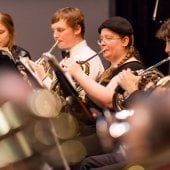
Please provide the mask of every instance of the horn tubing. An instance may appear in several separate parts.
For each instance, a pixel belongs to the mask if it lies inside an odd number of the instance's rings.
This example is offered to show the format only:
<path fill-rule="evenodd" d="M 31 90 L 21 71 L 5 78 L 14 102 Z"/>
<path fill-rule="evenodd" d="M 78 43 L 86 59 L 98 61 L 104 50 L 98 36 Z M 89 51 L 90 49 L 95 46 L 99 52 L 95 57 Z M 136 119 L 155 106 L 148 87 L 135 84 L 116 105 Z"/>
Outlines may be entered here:
<path fill-rule="evenodd" d="M 154 69 L 155 68 L 168 61 L 170 61 L 170 55 L 168 58 L 164 59 L 157 63 L 144 70 L 144 71 L 138 74 L 139 76 L 150 70 Z"/>
<path fill-rule="evenodd" d="M 51 53 L 56 46 L 59 42 L 58 39 L 53 46 L 52 46 L 48 52 L 49 53 Z"/>
<path fill-rule="evenodd" d="M 86 60 L 82 61 L 77 61 L 77 63 L 82 65 L 83 64 L 84 64 L 98 55 L 99 55 L 105 51 L 103 48 L 102 50 L 90 57 Z"/>

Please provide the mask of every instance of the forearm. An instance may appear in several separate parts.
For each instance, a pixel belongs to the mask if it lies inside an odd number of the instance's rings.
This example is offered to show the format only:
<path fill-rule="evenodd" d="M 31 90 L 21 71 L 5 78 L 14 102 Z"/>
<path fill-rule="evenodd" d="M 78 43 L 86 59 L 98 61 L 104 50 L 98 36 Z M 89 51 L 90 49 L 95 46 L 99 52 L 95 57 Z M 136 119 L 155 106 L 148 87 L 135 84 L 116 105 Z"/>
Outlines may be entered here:
<path fill-rule="evenodd" d="M 90 99 L 96 104 L 100 107 L 112 107 L 112 98 L 113 94 L 112 93 L 107 87 L 103 86 L 100 84 L 96 82 L 83 72 L 77 72 L 75 73 L 74 74 L 74 78 L 80 85 L 85 91 Z"/>

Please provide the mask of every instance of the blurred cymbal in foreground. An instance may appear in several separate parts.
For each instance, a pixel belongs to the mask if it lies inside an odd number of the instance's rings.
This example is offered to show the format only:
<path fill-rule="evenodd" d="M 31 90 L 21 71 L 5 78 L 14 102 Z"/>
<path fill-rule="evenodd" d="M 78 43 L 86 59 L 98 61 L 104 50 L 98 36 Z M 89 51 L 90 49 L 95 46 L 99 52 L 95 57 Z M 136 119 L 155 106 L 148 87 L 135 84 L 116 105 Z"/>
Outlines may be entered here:
<path fill-rule="evenodd" d="M 38 90 L 34 90 L 32 94 L 30 96 L 28 100 L 28 106 L 35 115 L 39 117 L 49 118 L 56 117 L 60 114 L 60 111 L 62 107 L 62 103 L 60 97 L 54 94 L 50 91 L 46 89 L 36 89 Z"/>

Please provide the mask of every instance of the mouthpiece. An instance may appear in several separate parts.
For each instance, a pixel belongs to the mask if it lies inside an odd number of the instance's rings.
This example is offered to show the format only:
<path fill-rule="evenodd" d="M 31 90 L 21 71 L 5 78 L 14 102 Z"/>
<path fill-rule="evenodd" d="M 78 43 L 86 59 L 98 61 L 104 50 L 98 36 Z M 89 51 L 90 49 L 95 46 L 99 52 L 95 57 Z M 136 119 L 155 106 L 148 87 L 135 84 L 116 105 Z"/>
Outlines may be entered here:
<path fill-rule="evenodd" d="M 46 61 L 52 61 L 56 64 L 58 64 L 59 63 L 55 56 L 51 54 L 51 53 L 57 45 L 59 43 L 58 39 L 52 47 L 51 47 L 49 51 L 43 53 L 42 56 Z"/>
<path fill-rule="evenodd" d="M 82 61 L 77 61 L 78 64 L 84 64 L 92 59 L 98 55 L 99 55 L 105 51 L 105 49 L 102 49 L 102 50 L 90 57 L 86 60 Z"/>
<path fill-rule="evenodd" d="M 52 56 L 51 52 L 52 52 L 57 45 L 59 41 L 56 41 L 54 45 L 49 49 L 49 51 L 43 53 L 42 56 L 45 57 L 51 58 Z"/>
<path fill-rule="evenodd" d="M 56 47 L 59 42 L 58 39 L 53 46 L 52 46 L 48 52 L 49 53 L 51 53 L 55 47 Z"/>

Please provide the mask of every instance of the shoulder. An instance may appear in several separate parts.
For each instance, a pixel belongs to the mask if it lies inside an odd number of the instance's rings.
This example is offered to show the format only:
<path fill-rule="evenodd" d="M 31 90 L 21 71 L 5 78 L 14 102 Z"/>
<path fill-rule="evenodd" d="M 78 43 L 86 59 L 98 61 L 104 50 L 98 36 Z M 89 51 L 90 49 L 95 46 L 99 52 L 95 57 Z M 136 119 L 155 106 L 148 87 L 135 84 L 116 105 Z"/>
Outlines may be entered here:
<path fill-rule="evenodd" d="M 14 69 L 16 71 L 15 63 L 14 63 L 12 59 L 10 59 L 10 57 L 7 53 L 3 53 L 3 51 L 0 51 L 0 71 L 2 68 L 2 70 L 7 68 L 10 69 Z"/>
<path fill-rule="evenodd" d="M 140 69 L 145 69 L 145 68 L 144 64 L 139 61 L 131 61 L 126 63 L 125 63 L 120 66 L 113 71 L 112 76 L 113 77 L 118 74 L 122 71 L 128 69 L 129 68 L 133 71 L 142 70 Z"/>
<path fill-rule="evenodd" d="M 80 60 L 83 61 L 89 58 L 95 54 L 97 53 L 89 47 L 87 46 L 83 46 L 85 47 L 77 48 L 71 51 L 70 56 L 72 58 L 76 60 Z"/>
<path fill-rule="evenodd" d="M 141 69 L 144 69 L 145 67 L 143 63 L 139 61 L 132 61 L 125 63 L 118 68 L 121 70 L 129 68 L 134 71 Z"/>
<path fill-rule="evenodd" d="M 13 46 L 11 51 L 13 55 L 15 55 L 23 57 L 27 57 L 31 59 L 30 53 L 25 49 L 19 46 L 15 45 Z"/>

